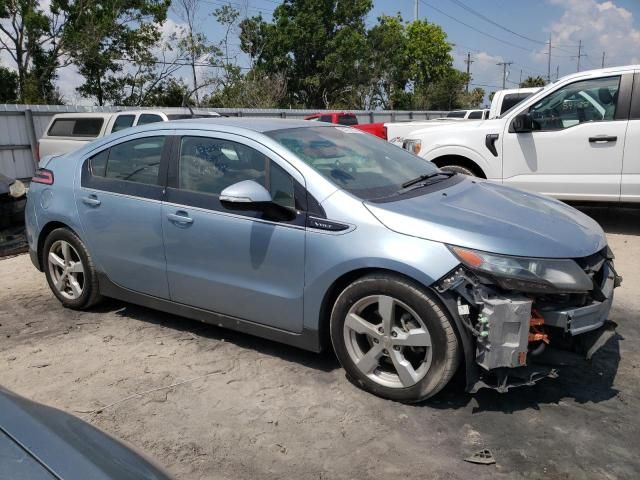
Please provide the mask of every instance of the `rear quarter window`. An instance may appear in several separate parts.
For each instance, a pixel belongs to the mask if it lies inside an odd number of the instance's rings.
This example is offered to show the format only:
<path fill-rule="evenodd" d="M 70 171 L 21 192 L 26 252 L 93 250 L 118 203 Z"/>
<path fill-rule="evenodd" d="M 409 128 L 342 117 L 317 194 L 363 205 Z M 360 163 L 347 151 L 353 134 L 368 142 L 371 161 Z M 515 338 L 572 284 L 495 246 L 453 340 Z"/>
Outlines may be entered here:
<path fill-rule="evenodd" d="M 155 114 L 141 114 L 138 120 L 137 124 L 138 126 L 153 123 L 162 122 L 163 120 L 164 119 L 160 116 Z"/>
<path fill-rule="evenodd" d="M 48 136 L 94 138 L 99 136 L 104 122 L 103 118 L 61 118 L 55 119 L 47 133 Z"/>
<path fill-rule="evenodd" d="M 506 94 L 504 97 L 503 102 L 501 106 L 500 114 L 504 113 L 527 98 L 533 94 L 531 93 L 515 93 L 511 94 Z"/>
<path fill-rule="evenodd" d="M 357 117 L 354 115 L 340 115 L 338 118 L 338 124 L 342 125 L 349 126 L 357 125 L 358 123 Z"/>

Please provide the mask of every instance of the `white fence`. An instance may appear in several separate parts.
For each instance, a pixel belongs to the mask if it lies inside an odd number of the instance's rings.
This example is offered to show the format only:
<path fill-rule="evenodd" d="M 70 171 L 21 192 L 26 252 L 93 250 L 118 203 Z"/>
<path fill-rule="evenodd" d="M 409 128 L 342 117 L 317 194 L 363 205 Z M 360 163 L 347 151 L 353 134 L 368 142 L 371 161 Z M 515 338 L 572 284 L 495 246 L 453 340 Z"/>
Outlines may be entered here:
<path fill-rule="evenodd" d="M 0 104 L 0 173 L 13 178 L 28 178 L 32 176 L 36 167 L 35 152 L 38 139 L 42 136 L 53 115 L 60 113 L 95 112 L 106 112 L 139 109 L 123 107 L 98 107 Z M 418 120 L 430 119 L 442 116 L 447 112 L 437 111 L 351 111 L 357 116 L 359 123 L 367 123 Z M 320 112 L 322 110 L 312 110 L 292 109 L 288 110 L 270 109 L 194 109 L 194 112 L 216 111 L 222 115 L 233 116 L 285 118 L 300 118 Z M 188 113 L 188 109 L 180 108 L 150 108 L 169 113 Z"/>

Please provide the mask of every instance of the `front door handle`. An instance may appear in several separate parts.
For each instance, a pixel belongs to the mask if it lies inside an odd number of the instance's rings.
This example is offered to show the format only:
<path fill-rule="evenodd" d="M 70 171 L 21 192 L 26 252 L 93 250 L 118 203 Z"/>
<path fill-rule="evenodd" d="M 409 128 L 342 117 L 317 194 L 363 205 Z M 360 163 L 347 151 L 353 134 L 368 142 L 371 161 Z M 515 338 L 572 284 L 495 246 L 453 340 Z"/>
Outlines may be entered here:
<path fill-rule="evenodd" d="M 589 142 L 592 143 L 603 143 L 616 142 L 617 140 L 617 136 L 602 135 L 598 135 L 598 136 L 589 137 Z"/>
<path fill-rule="evenodd" d="M 174 214 L 168 214 L 167 217 L 169 220 L 175 223 L 182 224 L 184 225 L 193 223 L 193 219 L 192 218 L 188 216 L 187 212 L 181 211 L 179 211 Z"/>
<path fill-rule="evenodd" d="M 100 206 L 101 202 L 97 197 L 96 195 L 92 194 L 90 195 L 82 198 L 82 202 L 87 205 L 94 207 Z"/>

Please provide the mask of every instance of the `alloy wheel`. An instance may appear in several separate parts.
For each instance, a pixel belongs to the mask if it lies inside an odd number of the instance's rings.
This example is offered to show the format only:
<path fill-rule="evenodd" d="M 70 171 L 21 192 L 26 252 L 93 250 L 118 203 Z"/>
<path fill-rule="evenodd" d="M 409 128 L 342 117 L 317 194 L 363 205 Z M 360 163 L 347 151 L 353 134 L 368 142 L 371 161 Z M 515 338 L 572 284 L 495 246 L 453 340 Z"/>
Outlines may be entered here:
<path fill-rule="evenodd" d="M 384 295 L 374 295 L 362 298 L 353 304 L 347 314 L 344 324 L 344 338 L 347 351 L 352 361 L 362 373 L 380 385 L 393 388 L 406 388 L 417 384 L 427 373 L 430 367 L 432 358 L 431 337 L 423 321 L 416 312 L 403 302 L 393 297 Z"/>
<path fill-rule="evenodd" d="M 70 300 L 76 300 L 82 295 L 85 281 L 84 268 L 82 261 L 77 251 L 71 244 L 64 240 L 58 240 L 52 244 L 47 258 L 48 262 L 49 272 L 55 288 L 62 296 Z"/>

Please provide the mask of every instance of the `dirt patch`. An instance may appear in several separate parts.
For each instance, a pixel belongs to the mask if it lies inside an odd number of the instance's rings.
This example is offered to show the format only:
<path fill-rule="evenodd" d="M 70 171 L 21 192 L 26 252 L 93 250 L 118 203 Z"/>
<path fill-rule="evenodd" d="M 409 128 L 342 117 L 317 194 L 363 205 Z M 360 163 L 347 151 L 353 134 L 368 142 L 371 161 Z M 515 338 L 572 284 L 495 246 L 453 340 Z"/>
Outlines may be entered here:
<path fill-rule="evenodd" d="M 368 479 L 400 475 L 404 478 L 456 479 L 481 478 L 574 479 L 593 478 L 622 479 L 637 478 L 640 473 L 637 446 L 640 442 L 640 337 L 637 322 L 640 310 L 640 237 L 632 234 L 610 234 L 609 239 L 625 282 L 617 294 L 611 318 L 619 324 L 619 335 L 594 357 L 591 367 L 578 366 L 562 370 L 560 378 L 502 395 L 487 390 L 473 396 L 463 393 L 459 379 L 431 401 L 418 406 L 406 406 L 376 398 L 351 386 L 331 353 L 318 355 L 125 303 L 110 300 L 83 314 L 62 308 L 49 291 L 43 275 L 35 270 L 26 255 L 0 260 L 0 384 L 27 397 L 67 410 L 148 452 L 180 479 Z M 486 466 L 467 464 L 463 459 L 483 448 L 490 448 L 498 464 Z"/>

